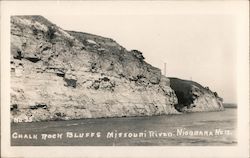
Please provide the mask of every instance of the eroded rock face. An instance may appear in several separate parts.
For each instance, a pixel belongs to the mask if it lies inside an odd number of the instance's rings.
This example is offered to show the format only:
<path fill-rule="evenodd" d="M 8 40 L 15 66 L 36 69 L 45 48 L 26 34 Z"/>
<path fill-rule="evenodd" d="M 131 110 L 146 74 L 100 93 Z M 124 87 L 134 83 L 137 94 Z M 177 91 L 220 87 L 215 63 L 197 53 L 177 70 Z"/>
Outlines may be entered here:
<path fill-rule="evenodd" d="M 174 90 L 176 95 L 178 99 L 178 104 L 175 105 L 175 108 L 180 112 L 193 112 L 210 111 L 223 110 L 224 108 L 222 104 L 222 98 L 219 97 L 216 92 L 212 92 L 208 87 L 204 87 L 197 83 L 192 81 L 177 79 L 179 78 L 170 78 L 170 87 Z"/>
<path fill-rule="evenodd" d="M 145 62 L 141 52 L 133 50 L 129 51 L 124 48 L 111 39 L 85 33 L 76 32 L 63 30 L 50 22 L 41 16 L 11 16 L 11 120 L 23 122 L 50 120 L 62 120 L 86 118 L 114 117 L 137 116 L 146 116 L 178 113 L 174 107 L 177 102 L 177 98 L 174 92 L 169 85 L 169 79 L 161 75 L 161 71 Z"/>

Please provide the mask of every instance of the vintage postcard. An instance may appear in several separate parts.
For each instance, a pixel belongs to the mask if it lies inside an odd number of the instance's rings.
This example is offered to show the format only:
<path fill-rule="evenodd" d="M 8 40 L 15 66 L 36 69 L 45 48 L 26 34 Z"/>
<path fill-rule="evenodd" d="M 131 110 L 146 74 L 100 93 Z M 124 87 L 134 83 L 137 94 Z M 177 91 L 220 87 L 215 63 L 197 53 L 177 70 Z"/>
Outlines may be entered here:
<path fill-rule="evenodd" d="M 9 2 L 3 1 L 1 7 L 1 146 L 2 157 L 202 157 L 249 157 L 249 151 L 249 47 L 249 7 L 247 1 L 215 1 L 211 2 L 191 1 L 118 1 L 37 1 Z"/>

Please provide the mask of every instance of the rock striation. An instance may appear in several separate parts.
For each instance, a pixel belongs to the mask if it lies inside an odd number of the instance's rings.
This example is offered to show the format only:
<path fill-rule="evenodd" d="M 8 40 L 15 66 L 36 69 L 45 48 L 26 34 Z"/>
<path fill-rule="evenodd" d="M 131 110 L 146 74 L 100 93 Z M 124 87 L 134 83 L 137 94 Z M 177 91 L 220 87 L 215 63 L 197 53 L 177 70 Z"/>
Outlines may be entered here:
<path fill-rule="evenodd" d="M 178 106 L 179 92 L 175 93 L 175 86 L 171 87 L 171 80 L 161 74 L 161 70 L 145 62 L 142 52 L 135 50 L 128 51 L 112 39 L 86 33 L 71 31 L 67 31 L 62 29 L 41 16 L 11 16 L 11 57 L 10 61 L 11 69 L 11 121 L 18 122 L 25 122 L 55 120 L 64 120 L 86 118 L 117 117 L 138 116 L 147 116 L 169 114 L 177 114 L 184 110 Z M 219 100 L 211 110 L 209 103 L 218 98 L 204 91 L 204 95 L 209 94 L 210 98 L 204 97 L 208 99 L 208 103 L 205 107 L 202 101 L 198 101 L 203 95 L 197 96 L 196 100 L 191 104 L 198 104 L 197 108 L 190 108 L 194 111 L 221 110 Z"/>

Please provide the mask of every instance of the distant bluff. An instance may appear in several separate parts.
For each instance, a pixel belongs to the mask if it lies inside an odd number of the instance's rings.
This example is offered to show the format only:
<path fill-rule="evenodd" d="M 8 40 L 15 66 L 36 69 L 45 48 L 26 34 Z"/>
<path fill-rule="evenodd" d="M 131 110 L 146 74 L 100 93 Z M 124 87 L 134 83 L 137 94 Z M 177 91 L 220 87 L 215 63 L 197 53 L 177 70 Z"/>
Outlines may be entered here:
<path fill-rule="evenodd" d="M 221 99 L 209 90 L 204 89 L 202 86 L 195 87 L 193 92 L 188 94 L 188 98 L 195 96 L 191 102 L 178 102 L 181 98 L 181 87 L 176 88 L 176 82 L 162 75 L 160 69 L 156 68 L 145 62 L 142 52 L 135 50 L 128 51 L 113 40 L 112 39 L 81 32 L 67 31 L 62 29 L 41 16 L 11 16 L 11 57 L 10 61 L 11 67 L 11 120 L 23 122 L 54 120 L 64 120 L 86 118 L 117 117 L 140 116 L 147 116 L 169 114 L 175 114 L 185 111 L 200 111 L 223 110 Z M 197 96 L 195 91 L 200 92 Z"/>
<path fill-rule="evenodd" d="M 210 111 L 223 110 L 224 108 L 222 104 L 223 100 L 224 99 L 220 98 L 216 92 L 212 92 L 209 88 L 210 87 L 204 87 L 197 83 L 192 81 L 179 79 L 177 78 L 169 78 L 170 80 L 170 87 L 174 90 L 176 95 L 178 99 L 178 104 L 175 105 L 176 110 L 180 112 L 195 112 Z"/>

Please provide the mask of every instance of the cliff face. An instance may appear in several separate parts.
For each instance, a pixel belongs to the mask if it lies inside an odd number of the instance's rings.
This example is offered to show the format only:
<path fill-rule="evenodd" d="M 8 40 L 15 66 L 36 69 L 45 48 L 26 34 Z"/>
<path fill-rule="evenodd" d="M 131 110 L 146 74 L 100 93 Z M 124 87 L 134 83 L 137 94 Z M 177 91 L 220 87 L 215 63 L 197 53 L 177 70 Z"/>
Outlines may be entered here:
<path fill-rule="evenodd" d="M 67 31 L 61 29 L 40 16 L 13 16 L 11 19 L 11 107 L 12 119 L 17 118 L 22 121 L 36 121 L 45 120 L 68 119 L 108 117 L 137 116 L 168 114 L 177 113 L 173 105 L 178 102 L 174 92 L 169 86 L 169 79 L 161 75 L 160 70 L 146 63 L 140 51 L 128 51 L 111 39 L 89 34 Z"/>
<path fill-rule="evenodd" d="M 220 98 L 216 92 L 212 92 L 208 87 L 204 87 L 197 83 L 192 81 L 177 79 L 179 78 L 169 78 L 170 80 L 170 87 L 174 90 L 176 95 L 178 99 L 178 104 L 175 105 L 175 107 L 178 111 L 183 112 L 195 112 L 210 111 L 223 110 L 224 108 L 222 104 L 222 98 Z"/>
<path fill-rule="evenodd" d="M 178 101 L 175 92 L 170 86 L 170 80 L 161 74 L 160 70 L 145 62 L 142 53 L 136 50 L 128 51 L 113 40 L 111 39 L 90 34 L 63 30 L 41 16 L 12 16 L 11 19 L 11 110 L 11 120 L 23 121 L 24 122 L 61 119 L 63 120 L 85 118 L 115 117 L 138 116 L 146 116 L 178 113 L 176 106 Z M 206 111 L 206 107 L 202 109 Z"/>

